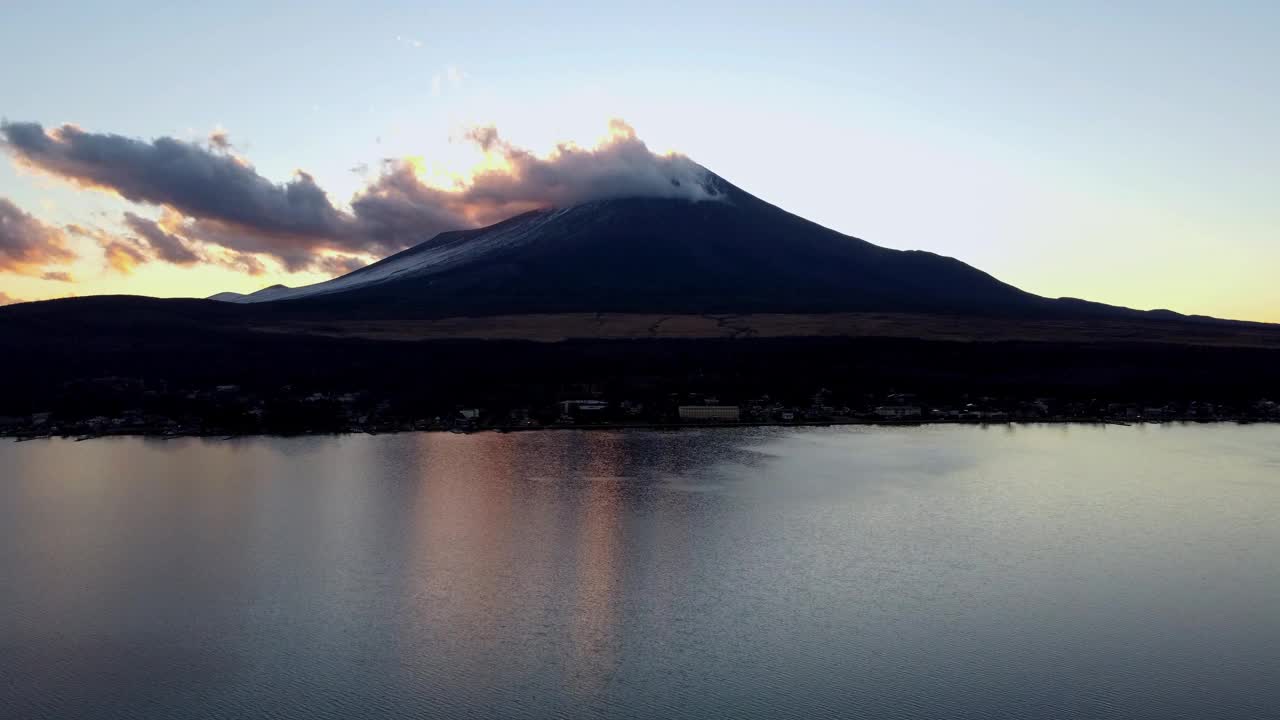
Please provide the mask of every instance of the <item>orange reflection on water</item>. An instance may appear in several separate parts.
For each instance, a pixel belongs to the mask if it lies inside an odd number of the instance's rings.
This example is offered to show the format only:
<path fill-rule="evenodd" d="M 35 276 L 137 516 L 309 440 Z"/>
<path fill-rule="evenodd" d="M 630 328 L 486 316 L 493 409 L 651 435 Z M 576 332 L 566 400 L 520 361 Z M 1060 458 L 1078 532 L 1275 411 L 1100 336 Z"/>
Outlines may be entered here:
<path fill-rule="evenodd" d="M 512 559 L 521 556 L 512 549 L 519 541 L 512 536 L 513 493 L 518 465 L 511 456 L 513 448 L 500 437 L 481 438 L 424 432 L 416 436 L 419 455 L 414 477 L 404 478 L 415 485 L 406 570 L 414 580 L 405 584 L 407 611 L 416 619 L 415 626 L 424 632 L 438 632 L 443 628 L 467 640 L 466 645 L 452 648 L 462 660 L 483 664 L 486 653 L 495 652 L 501 640 L 491 619 L 512 616 L 523 599 L 513 589 L 520 584 Z M 423 637 L 410 647 L 430 646 L 435 639 Z"/>
<path fill-rule="evenodd" d="M 573 656 L 567 677 L 582 692 L 592 692 L 602 690 L 613 676 L 620 658 L 621 641 L 619 635 L 619 600 L 622 593 L 622 541 L 625 501 L 623 494 L 625 478 L 621 477 L 625 454 L 622 435 L 611 433 L 590 432 L 582 434 L 586 455 L 581 474 L 583 480 L 577 543 L 577 587 L 570 629 Z"/>
<path fill-rule="evenodd" d="M 406 668 L 412 673 L 430 668 L 430 658 L 413 655 L 446 642 L 451 662 L 470 666 L 458 669 L 458 676 L 482 677 L 497 658 L 509 664 L 519 657 L 530 664 L 522 670 L 533 675 L 560 666 L 564 684 L 582 693 L 595 693 L 606 687 L 620 662 L 620 613 L 624 557 L 623 524 L 626 512 L 625 446 L 621 435 L 585 431 L 549 448 L 531 435 L 476 435 L 420 434 L 413 475 L 403 480 L 414 484 L 409 532 L 405 609 L 414 622 L 404 641 Z M 512 653 L 513 641 L 521 651 Z"/>

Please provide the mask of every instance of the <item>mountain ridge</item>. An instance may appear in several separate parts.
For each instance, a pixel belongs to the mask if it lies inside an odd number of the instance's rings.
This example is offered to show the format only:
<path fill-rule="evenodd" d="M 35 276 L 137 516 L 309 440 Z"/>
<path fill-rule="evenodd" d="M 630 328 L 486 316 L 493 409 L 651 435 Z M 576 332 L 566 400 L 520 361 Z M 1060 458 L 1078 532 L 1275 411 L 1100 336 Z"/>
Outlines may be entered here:
<path fill-rule="evenodd" d="M 301 320 L 310 326 L 361 321 L 413 323 L 454 317 L 577 316 L 583 313 L 670 316 L 743 315 L 781 317 L 849 313 L 1005 318 L 1019 321 L 1112 319 L 1222 323 L 1244 323 L 1162 310 L 1142 311 L 1074 298 L 1046 298 L 1019 289 L 957 259 L 928 251 L 889 249 L 819 225 L 761 200 L 707 171 L 708 200 L 632 197 L 598 199 L 566 207 L 526 211 L 486 227 L 447 231 L 338 278 L 297 288 L 276 284 L 251 293 L 218 292 L 207 300 L 243 308 L 231 314 L 210 311 L 210 318 L 233 317 L 257 327 Z M 89 304 L 68 303 L 68 314 L 82 313 Z M 159 306 L 144 304 L 146 314 L 164 314 Z"/>
<path fill-rule="evenodd" d="M 308 306 L 317 312 L 341 315 L 375 309 L 436 316 L 582 312 L 752 313 L 917 312 L 1028 316 L 1132 316 L 1146 312 L 1074 299 L 1049 299 L 1021 290 L 955 258 L 921 250 L 893 250 L 824 227 L 772 205 L 709 173 L 715 200 L 630 197 L 595 200 L 565 208 L 533 210 L 482 228 L 445 232 L 349 274 L 314 285 L 215 298 L 239 303 Z"/>

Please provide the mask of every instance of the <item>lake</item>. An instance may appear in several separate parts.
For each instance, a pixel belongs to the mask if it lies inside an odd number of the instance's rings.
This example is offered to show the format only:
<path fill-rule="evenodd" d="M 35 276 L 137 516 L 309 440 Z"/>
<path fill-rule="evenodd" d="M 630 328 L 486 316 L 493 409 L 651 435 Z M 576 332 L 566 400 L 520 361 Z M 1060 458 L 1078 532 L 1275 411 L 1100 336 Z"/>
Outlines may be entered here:
<path fill-rule="evenodd" d="M 496 433 L 281 438 L 0 441 L 0 718 L 546 718 L 1261 718 L 1280 714 L 1280 425 L 1045 425 Z"/>

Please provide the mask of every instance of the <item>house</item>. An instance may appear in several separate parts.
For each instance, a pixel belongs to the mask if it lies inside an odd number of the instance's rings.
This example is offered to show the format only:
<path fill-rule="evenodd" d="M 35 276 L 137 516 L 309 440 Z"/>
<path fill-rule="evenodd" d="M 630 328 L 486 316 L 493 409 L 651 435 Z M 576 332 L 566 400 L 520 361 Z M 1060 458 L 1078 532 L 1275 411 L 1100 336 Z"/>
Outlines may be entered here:
<path fill-rule="evenodd" d="M 680 420 L 719 421 L 740 421 L 740 408 L 735 405 L 682 405 L 677 408 Z"/>
<path fill-rule="evenodd" d="M 921 415 L 921 407 L 912 405 L 886 405 L 876 407 L 874 410 L 875 415 L 886 418 L 898 418 L 917 417 Z"/>
<path fill-rule="evenodd" d="M 562 416 L 576 417 L 582 415 L 596 414 L 601 413 L 609 408 L 609 403 L 605 401 L 593 399 L 587 399 L 583 400 L 566 400 L 559 403 Z"/>

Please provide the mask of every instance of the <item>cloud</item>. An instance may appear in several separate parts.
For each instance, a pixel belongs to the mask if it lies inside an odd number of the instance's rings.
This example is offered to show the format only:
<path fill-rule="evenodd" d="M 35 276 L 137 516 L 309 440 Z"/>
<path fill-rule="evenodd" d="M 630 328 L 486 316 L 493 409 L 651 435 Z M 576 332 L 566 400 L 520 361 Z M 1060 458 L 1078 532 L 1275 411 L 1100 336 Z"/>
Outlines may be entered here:
<path fill-rule="evenodd" d="M 650 151 L 626 122 L 612 120 L 609 137 L 592 149 L 564 143 L 546 158 L 506 142 L 493 126 L 473 128 L 464 137 L 498 161 L 497 167 L 479 172 L 456 188 L 447 191 L 425 184 L 410 161 L 386 161 L 381 174 L 353 198 L 351 205 L 360 231 L 375 239 L 380 246 L 402 248 L 430 238 L 439 231 L 490 224 L 529 210 L 570 206 L 595 200 L 630 197 L 661 197 L 693 201 L 722 200 L 710 173 L 684 155 L 659 155 Z"/>
<path fill-rule="evenodd" d="M 6 148 L 25 166 L 50 173 L 85 187 L 110 190 L 133 202 L 164 206 L 191 217 L 220 225 L 229 233 L 240 232 L 274 240 L 286 246 L 332 245 L 361 251 L 369 249 L 349 232 L 347 219 L 332 204 L 311 176 L 300 171 L 288 183 L 276 184 L 259 175 L 249 163 L 223 150 L 214 139 L 208 147 L 167 137 L 147 141 L 111 134 L 88 133 L 70 124 L 48 131 L 35 123 L 8 123 L 0 127 Z"/>
<path fill-rule="evenodd" d="M 25 301 L 8 295 L 4 292 L 0 292 L 0 306 L 15 304 L 20 303 Z"/>
<path fill-rule="evenodd" d="M 208 142 L 210 147 L 225 152 L 230 152 L 233 148 L 228 132 L 223 129 L 216 129 L 208 135 Z"/>
<path fill-rule="evenodd" d="M 41 279 L 49 281 L 64 282 L 74 282 L 74 278 L 67 272 L 55 271 L 47 271 L 41 274 Z"/>
<path fill-rule="evenodd" d="M 473 215 L 488 223 L 505 218 L 516 208 L 565 207 L 595 200 L 628 197 L 654 197 L 703 201 L 721 199 L 707 170 L 684 155 L 656 155 L 637 137 L 633 128 L 621 120 L 610 120 L 608 139 L 592 149 L 561 143 L 550 156 L 544 158 L 505 142 L 493 126 L 472 129 L 467 137 L 484 150 L 502 156 L 506 167 L 477 175 L 464 192 Z"/>
<path fill-rule="evenodd" d="M 431 238 L 440 232 L 477 226 L 477 222 L 468 216 L 465 200 L 456 194 L 428 186 L 417 177 L 413 165 L 399 160 L 386 163 L 379 177 L 352 199 L 351 205 L 358 231 L 377 245 L 392 251 L 402 249 Z"/>
<path fill-rule="evenodd" d="M 107 269 L 129 275 L 140 266 L 152 262 L 161 262 L 187 267 L 202 263 L 224 267 L 253 276 L 265 275 L 268 268 L 257 256 L 219 247 L 201 247 L 201 253 L 192 248 L 193 241 L 180 235 L 191 232 L 192 222 L 176 212 L 166 209 L 158 221 L 143 217 L 131 212 L 124 212 L 122 224 L 131 235 L 95 227 L 72 224 L 65 226 L 66 232 L 92 241 L 102 250 Z M 45 279 L 71 279 L 64 273 L 46 273 Z"/>
<path fill-rule="evenodd" d="M 131 274 L 138 266 L 146 263 L 149 259 L 140 247 L 125 241 L 114 240 L 104 243 L 102 247 L 108 268 L 122 274 Z"/>
<path fill-rule="evenodd" d="M 203 144 L 162 137 L 149 141 L 112 134 L 89 133 L 71 124 L 48 130 L 35 123 L 0 124 L 0 140 L 18 162 L 85 187 L 111 191 L 131 201 L 165 209 L 160 223 L 127 212 L 123 222 L 136 237 L 99 239 L 112 268 L 125 272 L 150 258 L 187 266 L 206 260 L 256 274 L 264 272 L 263 258 L 272 258 L 290 272 L 309 270 L 335 274 L 428 239 L 441 232 L 489 224 L 532 209 L 560 207 L 609 198 L 656 197 L 702 201 L 719 199 L 711 174 L 684 155 L 652 153 L 626 122 L 613 120 L 608 137 L 593 149 L 564 143 L 544 157 L 505 141 L 494 126 L 471 129 L 465 137 L 487 155 L 483 169 L 445 189 L 423 181 L 413 160 L 391 160 L 350 200 L 349 208 L 336 207 L 311 175 L 299 170 L 290 181 L 279 185 L 260 175 L 248 161 L 234 154 L 227 134 L 219 129 Z M 466 75 L 450 66 L 444 80 L 460 84 Z"/>
<path fill-rule="evenodd" d="M 93 241 L 101 248 L 107 269 L 123 274 L 132 274 L 138 266 L 148 263 L 152 259 L 142 241 L 132 238 L 120 236 L 96 227 L 88 227 L 76 224 L 70 224 L 65 227 L 67 232 Z"/>
<path fill-rule="evenodd" d="M 42 267 L 46 265 L 67 263 L 75 259 L 77 255 L 67 247 L 65 235 L 60 229 L 46 225 L 21 209 L 6 198 L 0 198 L 0 270 L 24 275 L 39 276 L 43 273 Z"/>
<path fill-rule="evenodd" d="M 289 272 L 299 272 L 311 269 L 323 251 L 336 249 L 343 251 L 348 249 L 346 245 L 318 236 L 278 236 L 208 218 L 186 218 L 172 231 L 191 242 L 207 246 L 217 246 L 237 254 L 267 256 L 281 264 Z M 362 250 L 366 244 L 363 238 L 358 245 Z"/>
<path fill-rule="evenodd" d="M 315 264 L 316 268 L 320 271 L 335 276 L 344 275 L 366 266 L 368 262 L 357 256 L 335 256 L 321 257 Z"/>
<path fill-rule="evenodd" d="M 224 267 L 247 274 L 251 276 L 260 276 L 266 274 L 267 269 L 263 262 L 253 255 L 244 253 L 232 253 L 217 262 Z"/>
<path fill-rule="evenodd" d="M 202 260 L 201 256 L 190 249 L 184 239 L 166 231 L 155 221 L 141 217 L 131 212 L 124 212 L 124 222 L 129 228 L 148 244 L 155 258 L 175 265 L 186 266 L 196 264 Z"/>

